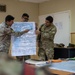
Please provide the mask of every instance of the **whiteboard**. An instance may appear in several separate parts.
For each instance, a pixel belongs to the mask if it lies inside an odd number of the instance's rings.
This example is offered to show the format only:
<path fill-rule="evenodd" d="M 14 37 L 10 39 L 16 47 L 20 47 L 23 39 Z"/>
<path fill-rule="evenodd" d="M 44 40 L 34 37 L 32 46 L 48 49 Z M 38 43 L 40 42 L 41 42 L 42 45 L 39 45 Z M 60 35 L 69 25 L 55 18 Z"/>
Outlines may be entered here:
<path fill-rule="evenodd" d="M 54 39 L 54 43 L 58 43 L 58 44 L 62 43 L 66 45 L 64 46 L 68 46 L 68 45 L 70 42 L 70 11 L 65 11 L 61 12 L 58 12 L 56 13 L 43 15 L 39 16 L 39 25 L 43 24 L 45 22 L 45 18 L 48 16 L 52 16 L 54 19 L 53 24 L 54 22 L 54 24 L 57 28 L 57 32 Z"/>

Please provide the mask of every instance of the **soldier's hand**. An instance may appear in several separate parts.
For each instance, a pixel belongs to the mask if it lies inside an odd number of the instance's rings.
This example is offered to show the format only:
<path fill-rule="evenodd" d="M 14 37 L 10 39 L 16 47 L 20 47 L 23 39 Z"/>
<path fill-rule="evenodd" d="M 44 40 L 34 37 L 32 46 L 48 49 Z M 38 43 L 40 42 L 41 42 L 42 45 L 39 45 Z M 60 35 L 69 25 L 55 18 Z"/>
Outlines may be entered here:
<path fill-rule="evenodd" d="M 37 34 L 40 34 L 40 32 L 41 31 L 37 30 L 36 29 L 35 34 L 39 35 Z"/>
<path fill-rule="evenodd" d="M 30 31 L 31 30 L 27 29 L 24 31 L 26 33 Z"/>

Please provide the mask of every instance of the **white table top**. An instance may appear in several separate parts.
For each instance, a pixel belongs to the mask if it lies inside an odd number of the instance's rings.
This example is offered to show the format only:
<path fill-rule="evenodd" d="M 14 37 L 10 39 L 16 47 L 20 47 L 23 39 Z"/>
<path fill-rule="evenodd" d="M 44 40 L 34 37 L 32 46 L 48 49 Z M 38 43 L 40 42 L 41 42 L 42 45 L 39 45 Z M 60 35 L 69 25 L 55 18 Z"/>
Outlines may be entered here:
<path fill-rule="evenodd" d="M 75 73 L 75 61 L 62 61 L 64 62 L 55 63 L 54 62 L 50 68 L 52 69 L 65 71 L 68 72 L 70 72 Z"/>

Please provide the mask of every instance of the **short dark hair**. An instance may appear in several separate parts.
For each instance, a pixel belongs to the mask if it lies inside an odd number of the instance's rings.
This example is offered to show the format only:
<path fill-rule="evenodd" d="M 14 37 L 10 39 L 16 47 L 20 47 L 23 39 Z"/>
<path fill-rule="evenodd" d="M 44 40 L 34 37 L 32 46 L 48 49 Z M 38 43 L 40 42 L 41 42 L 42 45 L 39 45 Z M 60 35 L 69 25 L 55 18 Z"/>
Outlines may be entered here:
<path fill-rule="evenodd" d="M 53 22 L 53 17 L 51 16 L 47 16 L 46 19 L 47 20 L 51 23 Z"/>
<path fill-rule="evenodd" d="M 14 20 L 14 17 L 11 15 L 7 15 L 5 18 L 5 22 L 9 21 Z"/>
<path fill-rule="evenodd" d="M 29 15 L 27 13 L 23 13 L 22 17 L 27 16 L 29 19 Z"/>

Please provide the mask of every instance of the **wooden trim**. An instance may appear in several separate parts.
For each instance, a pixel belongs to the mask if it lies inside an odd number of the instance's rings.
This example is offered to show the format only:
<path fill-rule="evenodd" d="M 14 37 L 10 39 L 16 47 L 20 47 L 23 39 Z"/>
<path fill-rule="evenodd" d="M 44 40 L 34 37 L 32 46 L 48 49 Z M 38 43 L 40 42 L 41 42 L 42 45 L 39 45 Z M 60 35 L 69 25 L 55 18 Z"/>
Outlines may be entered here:
<path fill-rule="evenodd" d="M 69 72 L 68 72 L 60 70 L 50 69 L 51 72 L 55 74 L 62 75 L 71 75 L 73 73 Z"/>
<path fill-rule="evenodd" d="M 70 33 L 73 34 L 75 34 L 75 32 Z"/>
<path fill-rule="evenodd" d="M 75 44 L 75 32 L 72 32 L 71 35 L 71 43 Z"/>

